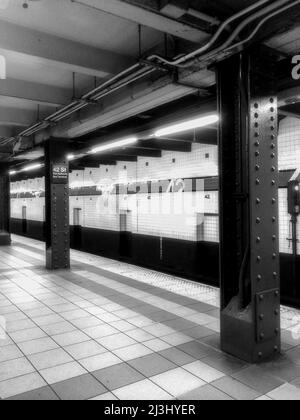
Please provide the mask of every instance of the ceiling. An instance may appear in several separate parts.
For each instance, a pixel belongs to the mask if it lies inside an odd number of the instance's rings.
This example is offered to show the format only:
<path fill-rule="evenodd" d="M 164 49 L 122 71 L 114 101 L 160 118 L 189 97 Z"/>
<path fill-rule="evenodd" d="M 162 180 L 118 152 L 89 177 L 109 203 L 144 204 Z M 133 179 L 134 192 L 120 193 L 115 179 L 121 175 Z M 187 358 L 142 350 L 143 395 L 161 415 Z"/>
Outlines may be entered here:
<path fill-rule="evenodd" d="M 7 80 L 0 80 L 0 151 L 2 158 L 12 156 L 16 161 L 26 157 L 30 160 L 38 155 L 23 154 L 23 149 L 31 149 L 49 136 L 55 136 L 88 141 L 94 137 L 98 138 L 123 127 L 131 127 L 136 118 L 143 124 L 154 124 L 158 117 L 155 108 L 167 115 L 172 115 L 171 104 L 180 109 L 186 101 L 201 103 L 214 96 L 215 75 L 211 69 L 200 68 L 179 72 L 179 79 L 175 81 L 173 69 L 158 67 L 148 76 L 123 88 L 76 113 L 37 135 L 17 138 L 23 130 L 69 103 L 139 61 L 154 53 L 159 54 L 169 59 L 194 50 L 211 38 L 222 21 L 238 11 L 250 6 L 259 0 L 220 0 L 213 2 L 207 0 L 9 0 L 7 8 L 2 9 L 0 0 L 0 54 L 6 58 L 7 68 Z M 282 58 L 291 56 L 299 51 L 300 41 L 300 5 L 297 6 L 273 20 L 259 35 L 267 45 L 283 53 Z M 266 5 L 276 2 L 266 1 Z M 294 88 L 293 84 L 284 88 Z M 271 25 L 273 32 L 269 35 Z"/>

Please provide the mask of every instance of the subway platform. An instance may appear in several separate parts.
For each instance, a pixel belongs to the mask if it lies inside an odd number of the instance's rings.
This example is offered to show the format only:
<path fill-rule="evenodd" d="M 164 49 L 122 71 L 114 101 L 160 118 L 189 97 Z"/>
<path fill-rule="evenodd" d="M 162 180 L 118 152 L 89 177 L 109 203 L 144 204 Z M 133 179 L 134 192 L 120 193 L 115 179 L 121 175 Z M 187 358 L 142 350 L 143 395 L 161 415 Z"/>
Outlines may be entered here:
<path fill-rule="evenodd" d="M 219 293 L 217 289 L 141 268 L 72 250 L 72 271 L 49 272 L 44 267 L 44 243 L 14 236 L 12 247 L 0 248 L 0 399 L 34 400 L 159 400 L 300 400 L 300 311 L 282 307 L 282 325 L 283 353 L 275 362 L 252 366 L 222 353 L 219 347 Z"/>

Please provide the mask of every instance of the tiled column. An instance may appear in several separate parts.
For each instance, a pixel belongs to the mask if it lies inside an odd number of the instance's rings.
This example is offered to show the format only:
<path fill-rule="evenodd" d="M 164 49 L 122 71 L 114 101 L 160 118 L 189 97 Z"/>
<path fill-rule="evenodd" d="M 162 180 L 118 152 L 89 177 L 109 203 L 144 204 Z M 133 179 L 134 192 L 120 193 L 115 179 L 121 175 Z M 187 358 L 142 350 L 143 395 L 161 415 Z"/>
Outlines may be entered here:
<path fill-rule="evenodd" d="M 67 158 L 67 151 L 66 142 L 62 139 L 49 139 L 45 146 L 45 195 L 46 217 L 46 267 L 51 270 L 60 269 L 70 269 L 70 240 L 69 217 L 69 166 Z"/>

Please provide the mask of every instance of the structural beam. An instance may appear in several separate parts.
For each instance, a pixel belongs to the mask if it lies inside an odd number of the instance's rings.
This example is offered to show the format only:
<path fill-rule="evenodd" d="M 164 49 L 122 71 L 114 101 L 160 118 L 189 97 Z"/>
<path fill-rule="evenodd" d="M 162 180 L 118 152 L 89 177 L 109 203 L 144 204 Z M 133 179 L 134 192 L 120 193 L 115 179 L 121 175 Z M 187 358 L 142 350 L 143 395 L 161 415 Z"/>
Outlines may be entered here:
<path fill-rule="evenodd" d="M 127 162 L 137 162 L 138 158 L 137 156 L 131 156 L 124 154 L 108 154 L 106 155 L 101 155 L 101 159 L 105 162 L 107 161 L 114 162 L 122 161 Z"/>
<path fill-rule="evenodd" d="M 8 138 L 14 135 L 14 133 L 11 127 L 4 126 L 0 126 L 0 138 Z"/>
<path fill-rule="evenodd" d="M 132 59 L 126 56 L 78 43 L 41 32 L 23 27 L 4 21 L 0 21 L 0 50 L 22 55 L 30 56 L 32 61 L 41 62 L 47 63 L 72 72 L 84 74 L 101 78 L 117 73 L 123 68 L 129 67 L 132 63 Z"/>
<path fill-rule="evenodd" d="M 67 104 L 72 98 L 72 91 L 51 86 L 19 80 L 13 79 L 8 79 L 4 80 L 0 80 L 0 96 L 10 98 L 18 99 L 31 102 L 31 103 L 44 105 L 57 107 L 63 105 Z"/>
<path fill-rule="evenodd" d="M 279 221 L 278 194 L 279 182 L 277 146 L 278 128 L 277 98 L 275 94 L 274 78 L 275 64 L 267 50 L 260 51 L 256 49 L 233 57 L 218 65 L 218 94 L 219 112 L 221 117 L 219 133 L 220 179 L 220 197 L 221 303 L 221 346 L 224 351 L 249 362 L 254 363 L 274 358 L 280 351 L 280 297 L 279 252 Z"/>
<path fill-rule="evenodd" d="M 192 42 L 199 43 L 208 38 L 208 34 L 195 27 L 163 15 L 155 11 L 138 6 L 128 2 L 119 0 L 80 0 L 80 5 L 84 4 L 91 7 L 122 18 L 154 29 Z"/>
<path fill-rule="evenodd" d="M 58 127 L 53 129 L 53 135 L 56 137 L 68 137 L 72 138 L 79 137 L 103 127 L 106 127 L 154 108 L 176 100 L 194 93 L 197 89 L 174 85 L 170 77 L 168 76 L 154 83 L 149 86 L 149 80 L 137 86 L 133 86 L 129 89 L 122 92 L 116 102 L 116 98 L 107 98 L 102 102 L 103 108 L 96 109 L 92 109 L 86 113 L 82 112 L 80 121 L 74 120 Z"/>
<path fill-rule="evenodd" d="M 10 224 L 10 188 L 9 169 L 8 165 L 4 164 L 0 164 L 0 246 L 7 245 L 11 245 Z"/>
<path fill-rule="evenodd" d="M 137 146 L 145 148 L 162 150 L 166 151 L 183 152 L 191 152 L 192 148 L 191 144 L 187 142 L 183 141 L 171 140 L 158 139 L 160 140 L 142 140 L 137 143 Z"/>
<path fill-rule="evenodd" d="M 33 123 L 36 119 L 37 118 L 37 114 L 36 113 L 29 110 L 24 110 L 16 108 L 8 108 L 0 107 L 0 125 L 3 126 L 13 126 L 26 127 Z"/>
<path fill-rule="evenodd" d="M 46 266 L 48 270 L 65 269 L 70 268 L 70 239 L 69 216 L 69 166 L 67 158 L 67 145 L 63 140 L 51 139 L 45 145 L 45 197 L 46 219 Z"/>
<path fill-rule="evenodd" d="M 130 148 L 127 148 L 123 150 L 118 150 L 117 153 L 119 155 L 140 156 L 141 157 L 160 158 L 162 155 L 161 150 L 157 149 L 151 149 L 131 146 Z"/>

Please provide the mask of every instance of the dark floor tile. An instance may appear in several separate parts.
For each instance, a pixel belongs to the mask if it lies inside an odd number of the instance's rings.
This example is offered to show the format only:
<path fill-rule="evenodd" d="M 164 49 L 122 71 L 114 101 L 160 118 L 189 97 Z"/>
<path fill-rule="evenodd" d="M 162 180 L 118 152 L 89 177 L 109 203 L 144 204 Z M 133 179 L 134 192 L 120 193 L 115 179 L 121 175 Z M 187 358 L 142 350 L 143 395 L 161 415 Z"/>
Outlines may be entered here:
<path fill-rule="evenodd" d="M 220 309 L 216 308 L 218 309 L 213 309 L 208 311 L 207 313 L 206 311 L 207 315 L 217 318 L 215 319 L 220 319 Z"/>
<path fill-rule="evenodd" d="M 199 339 L 215 335 L 215 331 L 203 326 L 198 326 L 191 329 L 186 330 L 185 333 L 187 335 L 193 338 L 198 339 Z"/>
<path fill-rule="evenodd" d="M 138 359 L 133 360 L 128 363 L 134 368 L 140 372 L 146 377 L 148 378 L 168 371 L 177 368 L 175 364 L 163 357 L 158 354 L 151 354 Z"/>
<path fill-rule="evenodd" d="M 9 398 L 7 399 L 10 400 L 38 401 L 59 400 L 58 396 L 56 395 L 50 387 L 45 387 L 35 390 L 22 394 Z"/>
<path fill-rule="evenodd" d="M 282 342 L 287 344 L 293 347 L 296 347 L 300 345 L 300 336 L 299 338 L 295 338 L 295 336 L 292 332 L 285 330 L 283 330 L 282 333 Z"/>
<path fill-rule="evenodd" d="M 197 360 L 196 359 L 190 355 L 182 351 L 177 348 L 173 347 L 159 352 L 158 354 L 159 354 L 163 357 L 174 363 L 178 366 L 182 366 L 193 362 Z"/>
<path fill-rule="evenodd" d="M 157 312 L 157 308 L 151 305 L 150 305 L 144 304 L 146 305 L 143 305 L 135 307 L 135 311 L 141 314 L 146 316 Z"/>
<path fill-rule="evenodd" d="M 254 400 L 262 395 L 261 393 L 256 391 L 233 378 L 229 377 L 224 377 L 212 383 L 211 385 L 235 399 L 244 401 L 247 400 Z"/>
<path fill-rule="evenodd" d="M 173 320 L 177 318 L 177 316 L 178 315 L 174 314 L 164 311 L 160 311 L 155 313 L 153 313 L 150 318 L 156 322 L 163 322 Z"/>
<path fill-rule="evenodd" d="M 188 354 L 193 357 L 197 360 L 201 359 L 210 355 L 213 351 L 212 349 L 196 341 L 192 341 L 178 346 L 176 348 Z"/>
<path fill-rule="evenodd" d="M 298 347 L 294 348 L 293 348 L 286 351 L 286 357 L 290 360 L 297 365 L 300 365 L 300 348 Z"/>
<path fill-rule="evenodd" d="M 200 342 L 211 347 L 212 347 L 217 350 L 221 350 L 221 348 L 220 335 L 216 333 L 214 335 L 210 335 L 210 336 L 199 339 L 197 340 Z"/>
<path fill-rule="evenodd" d="M 212 351 L 209 355 L 209 356 L 202 359 L 201 361 L 218 370 L 222 372 L 227 375 L 231 375 L 240 371 L 245 368 L 249 365 L 247 363 L 240 360 L 227 355 L 223 353 L 220 353 L 216 351 Z"/>
<path fill-rule="evenodd" d="M 115 365 L 92 373 L 104 386 L 110 390 L 114 390 L 140 381 L 146 379 L 142 374 L 138 372 L 126 363 Z"/>
<path fill-rule="evenodd" d="M 264 372 L 260 367 L 256 366 L 252 366 L 243 370 L 231 376 L 248 386 L 261 392 L 261 394 L 266 394 L 284 384 L 285 381 L 279 379 L 269 374 Z"/>
<path fill-rule="evenodd" d="M 191 309 L 195 310 L 202 313 L 205 313 L 209 311 L 217 309 L 215 308 L 217 307 L 201 302 L 197 302 L 199 303 L 189 304 L 184 306 L 188 306 Z"/>
<path fill-rule="evenodd" d="M 297 379 L 291 382 L 291 384 L 299 388 L 300 388 L 300 378 L 297 378 Z"/>
<path fill-rule="evenodd" d="M 183 318 L 178 318 L 176 319 L 164 322 L 165 325 L 179 332 L 181 331 L 185 331 L 196 327 L 199 325 Z"/>
<path fill-rule="evenodd" d="M 277 377 L 284 381 L 289 382 L 290 382 L 300 377 L 300 365 L 298 365 L 294 363 L 286 357 L 283 357 L 275 361 L 265 364 L 259 367 L 263 370 L 263 371 L 269 374 Z"/>
<path fill-rule="evenodd" d="M 187 401 L 191 400 L 202 401 L 210 401 L 229 400 L 233 400 L 233 398 L 219 390 L 210 385 L 206 385 L 204 386 L 199 388 L 181 396 L 177 399 Z"/>
<path fill-rule="evenodd" d="M 103 394 L 107 392 L 107 389 L 103 386 L 91 375 L 88 374 L 81 376 L 55 384 L 52 387 L 61 399 L 62 400 L 87 400 L 98 396 Z"/>

